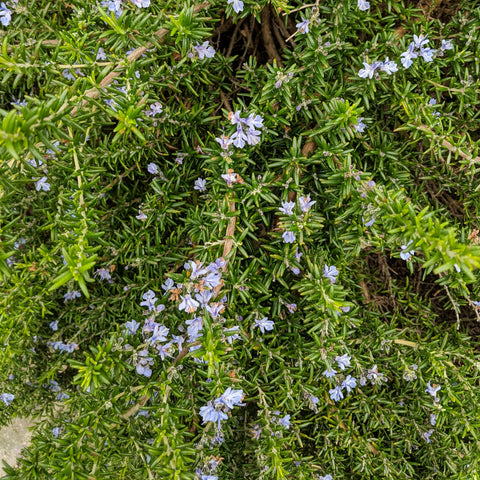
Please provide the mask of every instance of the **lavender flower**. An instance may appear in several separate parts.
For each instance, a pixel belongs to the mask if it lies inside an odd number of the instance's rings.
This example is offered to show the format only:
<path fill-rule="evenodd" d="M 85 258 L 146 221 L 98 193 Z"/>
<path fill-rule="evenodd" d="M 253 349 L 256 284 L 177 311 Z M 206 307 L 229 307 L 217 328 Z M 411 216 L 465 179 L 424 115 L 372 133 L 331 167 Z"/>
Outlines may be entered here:
<path fill-rule="evenodd" d="M 266 317 L 265 317 L 260 320 L 256 319 L 255 322 L 255 326 L 260 328 L 261 333 L 265 333 L 265 331 L 269 331 L 273 330 L 274 322 L 270 320 Z"/>
<path fill-rule="evenodd" d="M 4 402 L 6 406 L 9 406 L 11 402 L 15 399 L 15 396 L 13 394 L 7 393 L 2 393 L 4 394 L 0 394 L 0 401 L 2 401 Z"/>
<path fill-rule="evenodd" d="M 418 53 L 414 51 L 415 46 L 414 42 L 411 42 L 407 50 L 401 54 L 402 59 L 401 60 L 402 65 L 406 68 L 408 69 L 412 64 L 412 60 L 418 57 Z"/>
<path fill-rule="evenodd" d="M 50 185 L 47 181 L 47 177 L 45 176 L 36 182 L 36 183 L 35 187 L 37 191 L 43 190 L 44 191 L 49 191 L 50 189 Z"/>
<path fill-rule="evenodd" d="M 126 329 L 125 332 L 131 335 L 135 335 L 140 325 L 141 324 L 133 319 L 131 321 L 127 321 L 125 325 Z"/>
<path fill-rule="evenodd" d="M 335 401 L 338 401 L 343 399 L 344 397 L 344 395 L 342 391 L 342 386 L 337 386 L 334 388 L 329 390 L 330 398 Z"/>
<path fill-rule="evenodd" d="M 299 197 L 299 202 L 302 213 L 307 213 L 310 209 L 310 208 L 317 202 L 310 199 L 310 195 L 308 194 L 307 196 L 303 196 Z"/>
<path fill-rule="evenodd" d="M 289 231 L 285 231 L 282 236 L 285 243 L 293 243 L 296 239 L 294 232 Z"/>
<path fill-rule="evenodd" d="M 356 387 L 357 383 L 356 379 L 350 375 L 348 375 L 345 379 L 341 386 L 343 387 L 341 388 L 346 388 L 347 392 L 349 393 L 352 389 Z"/>
<path fill-rule="evenodd" d="M 215 55 L 215 51 L 213 47 L 210 46 L 208 40 L 201 45 L 197 44 L 194 48 L 196 51 L 200 60 L 202 60 L 205 58 L 211 58 Z"/>
<path fill-rule="evenodd" d="M 295 203 L 292 201 L 288 201 L 290 202 L 282 202 L 282 206 L 278 208 L 283 214 L 288 215 L 292 215 L 293 213 L 293 208 L 295 207 Z"/>
<path fill-rule="evenodd" d="M 4 2 L 3 1 L 0 5 L 0 21 L 3 26 L 7 26 L 10 24 L 11 20 L 11 12 L 6 6 Z"/>
<path fill-rule="evenodd" d="M 186 312 L 191 313 L 195 312 L 196 310 L 199 306 L 199 302 L 198 302 L 191 297 L 191 295 L 184 295 L 186 296 L 181 296 L 179 297 L 183 300 L 177 308 L 181 311 L 185 310 Z"/>
<path fill-rule="evenodd" d="M 357 5 L 358 7 L 361 11 L 365 11 L 369 9 L 370 7 L 370 3 L 366 0 L 357 0 Z"/>
<path fill-rule="evenodd" d="M 412 240 L 411 240 L 405 245 L 403 245 L 401 246 L 402 252 L 400 252 L 400 258 L 404 260 L 407 260 L 416 253 L 415 252 L 414 250 L 407 251 L 407 250 L 409 246 L 412 242 Z"/>
<path fill-rule="evenodd" d="M 380 67 L 380 63 L 378 62 L 373 62 L 371 65 L 363 61 L 364 69 L 360 69 L 358 75 L 362 78 L 368 78 L 372 79 L 374 75 L 376 69 Z"/>
<path fill-rule="evenodd" d="M 347 355 L 349 354 L 345 354 L 341 356 L 337 356 L 335 359 L 335 361 L 337 361 L 339 367 L 342 372 L 346 368 L 351 366 L 351 357 Z"/>
<path fill-rule="evenodd" d="M 243 11 L 244 5 L 243 1 L 239 0 L 228 0 L 227 3 L 228 4 L 233 4 L 233 8 L 235 12 L 237 14 Z"/>
<path fill-rule="evenodd" d="M 299 33 L 309 34 L 309 28 L 310 20 L 301 19 L 303 20 L 295 25 Z"/>
<path fill-rule="evenodd" d="M 203 179 L 199 177 L 195 182 L 194 185 L 194 189 L 199 191 L 202 192 L 206 191 L 206 179 Z"/>
<path fill-rule="evenodd" d="M 64 302 L 71 301 L 69 300 L 74 300 L 75 298 L 79 298 L 81 297 L 81 293 L 80 291 L 72 290 L 74 291 L 69 291 L 65 294 L 64 295 Z"/>
<path fill-rule="evenodd" d="M 358 117 L 357 122 L 357 123 L 353 125 L 355 129 L 358 133 L 363 133 L 366 127 L 366 124 L 362 122 L 362 121 L 364 117 Z"/>
<path fill-rule="evenodd" d="M 335 266 L 329 266 L 325 265 L 324 268 L 324 276 L 328 279 L 329 279 L 332 284 L 336 282 L 339 272 Z"/>
<path fill-rule="evenodd" d="M 329 368 L 323 372 L 323 375 L 327 378 L 331 378 L 335 377 L 335 376 L 338 372 L 332 368 Z"/>
<path fill-rule="evenodd" d="M 437 397 L 437 392 L 441 390 L 441 386 L 435 384 L 431 385 L 429 381 L 427 384 L 427 388 L 425 391 L 425 392 L 430 394 L 435 400 Z"/>

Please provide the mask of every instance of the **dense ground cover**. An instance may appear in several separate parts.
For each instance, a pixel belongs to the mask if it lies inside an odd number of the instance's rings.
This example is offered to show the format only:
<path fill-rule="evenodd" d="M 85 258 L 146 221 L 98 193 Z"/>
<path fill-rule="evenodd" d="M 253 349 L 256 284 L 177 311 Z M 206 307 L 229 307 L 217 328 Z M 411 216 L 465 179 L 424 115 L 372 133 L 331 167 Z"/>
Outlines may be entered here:
<path fill-rule="evenodd" d="M 7 479 L 447 479 L 480 478 L 480 357 L 479 235 L 480 13 L 477 2 L 328 0 L 305 6 L 301 2 L 232 0 L 201 3 L 146 0 L 9 2 L 1 3 L 0 170 L 0 423 L 22 414 L 46 415 L 16 469 L 5 466 Z"/>

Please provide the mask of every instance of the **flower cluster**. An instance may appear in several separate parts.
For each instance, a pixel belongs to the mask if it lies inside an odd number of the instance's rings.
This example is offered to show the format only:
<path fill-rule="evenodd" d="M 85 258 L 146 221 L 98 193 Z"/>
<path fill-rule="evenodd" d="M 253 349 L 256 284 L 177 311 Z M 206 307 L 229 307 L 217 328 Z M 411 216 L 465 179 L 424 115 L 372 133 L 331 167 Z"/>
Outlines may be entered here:
<path fill-rule="evenodd" d="M 58 350 L 62 352 L 72 353 L 73 351 L 78 349 L 78 345 L 77 344 L 73 342 L 68 344 L 66 344 L 61 341 L 57 341 L 53 342 L 47 342 L 47 345 L 52 347 L 54 350 Z"/>
<path fill-rule="evenodd" d="M 219 430 L 221 429 L 221 421 L 228 419 L 228 413 L 232 410 L 234 406 L 244 406 L 242 402 L 244 395 L 242 390 L 235 390 L 230 387 L 228 387 L 222 395 L 213 401 L 208 402 L 207 405 L 200 408 L 200 414 L 202 417 L 204 425 L 207 422 L 216 422 Z"/>
<path fill-rule="evenodd" d="M 216 139 L 224 149 L 228 149 L 229 145 L 232 144 L 238 148 L 243 148 L 246 144 L 251 145 L 257 145 L 260 141 L 260 136 L 261 132 L 257 129 L 263 128 L 263 119 L 260 115 L 252 113 L 246 118 L 241 117 L 241 111 L 237 111 L 229 114 L 229 119 L 232 125 L 236 125 L 237 131 L 229 137 L 222 136 L 222 138 Z"/>
<path fill-rule="evenodd" d="M 15 399 L 15 396 L 13 394 L 7 393 L 4 393 L 0 394 L 0 401 L 2 401 L 6 404 L 5 405 L 9 406 L 11 402 Z"/>

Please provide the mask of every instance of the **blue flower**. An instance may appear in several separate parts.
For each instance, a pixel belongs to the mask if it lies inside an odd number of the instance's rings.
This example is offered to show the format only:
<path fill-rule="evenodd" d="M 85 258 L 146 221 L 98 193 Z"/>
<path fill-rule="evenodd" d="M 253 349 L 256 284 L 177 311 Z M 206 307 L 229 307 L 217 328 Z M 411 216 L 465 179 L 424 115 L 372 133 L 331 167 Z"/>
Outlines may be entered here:
<path fill-rule="evenodd" d="M 216 405 L 224 404 L 228 409 L 233 409 L 234 405 L 241 406 L 246 405 L 241 402 L 244 396 L 243 390 L 235 390 L 230 387 L 228 387 L 222 395 L 214 401 L 215 406 Z"/>
<path fill-rule="evenodd" d="M 370 3 L 366 0 L 357 0 L 357 5 L 358 7 L 361 11 L 365 11 L 369 9 L 370 7 Z"/>
<path fill-rule="evenodd" d="M 143 300 L 145 300 L 140 303 L 140 306 L 147 306 L 150 311 L 154 309 L 155 308 L 155 304 L 157 300 L 155 293 L 151 290 L 148 290 L 147 292 L 143 294 Z"/>
<path fill-rule="evenodd" d="M 437 392 L 441 390 L 441 386 L 435 384 L 431 385 L 429 381 L 427 384 L 427 388 L 425 391 L 425 392 L 430 394 L 435 400 L 437 397 Z"/>
<path fill-rule="evenodd" d="M 125 325 L 126 329 L 125 332 L 131 335 L 135 335 L 140 325 L 141 324 L 133 319 L 131 321 L 127 321 Z"/>
<path fill-rule="evenodd" d="M 402 59 L 401 60 L 402 65 L 406 68 L 408 68 L 413 64 L 412 59 L 414 59 L 418 57 L 418 53 L 414 51 L 415 46 L 414 42 L 411 42 L 407 50 L 401 54 Z"/>
<path fill-rule="evenodd" d="M 100 60 L 105 61 L 106 59 L 106 55 L 102 47 L 100 47 L 97 52 L 96 56 L 96 60 Z"/>
<path fill-rule="evenodd" d="M 194 48 L 196 51 L 198 55 L 200 60 L 202 60 L 205 58 L 211 58 L 215 55 L 215 51 L 213 47 L 210 46 L 208 40 L 201 45 L 197 44 Z"/>
<path fill-rule="evenodd" d="M 357 383 L 356 379 L 350 375 L 348 375 L 345 379 L 341 386 L 346 389 L 348 393 L 354 388 L 356 387 Z"/>
<path fill-rule="evenodd" d="M 49 326 L 53 331 L 57 331 L 58 329 L 58 320 L 54 320 L 56 321 L 52 321 L 49 325 Z"/>
<path fill-rule="evenodd" d="M 284 243 L 293 243 L 296 239 L 294 232 L 289 231 L 285 231 L 282 236 L 284 241 Z"/>
<path fill-rule="evenodd" d="M 355 129 L 358 133 L 363 133 L 366 127 L 366 124 L 362 122 L 362 121 L 364 117 L 358 117 L 357 122 L 357 123 L 353 125 Z"/>
<path fill-rule="evenodd" d="M 52 432 L 55 438 L 59 438 L 58 437 L 60 434 L 62 430 L 62 428 L 60 427 L 54 427 L 52 430 Z"/>
<path fill-rule="evenodd" d="M 259 327 L 261 332 L 261 333 L 265 333 L 266 330 L 269 331 L 273 330 L 274 323 L 275 322 L 270 320 L 266 317 L 265 317 L 260 320 L 256 319 L 255 322 L 255 326 Z"/>
<path fill-rule="evenodd" d="M 74 300 L 75 298 L 79 298 L 81 297 L 81 293 L 80 291 L 72 290 L 74 291 L 69 291 L 65 294 L 64 295 L 64 302 L 66 302 L 70 300 Z"/>
<path fill-rule="evenodd" d="M 228 419 L 228 415 L 219 409 L 217 410 L 210 401 L 206 406 L 201 407 L 199 412 L 202 417 L 203 421 L 202 423 L 205 423 L 209 421 L 214 422 L 218 422 L 218 428 L 221 429 L 221 421 Z"/>
<path fill-rule="evenodd" d="M 432 413 L 430 416 L 430 422 L 432 426 L 435 426 L 436 424 L 436 414 Z"/>
<path fill-rule="evenodd" d="M 411 240 L 405 245 L 403 245 L 401 246 L 402 252 L 400 252 L 400 258 L 404 260 L 407 260 L 416 253 L 415 252 L 414 250 L 407 251 L 407 250 L 409 246 L 412 242 L 412 240 Z"/>
<path fill-rule="evenodd" d="M 198 302 L 191 297 L 191 295 L 186 295 L 184 296 L 180 296 L 180 297 L 182 301 L 178 307 L 179 310 L 182 311 L 184 310 L 189 313 L 194 313 L 199 306 L 199 302 Z"/>
<path fill-rule="evenodd" d="M 2 401 L 7 405 L 5 406 L 9 406 L 11 402 L 15 399 L 15 396 L 13 394 L 7 393 L 2 393 L 4 394 L 0 394 L 0 401 Z"/>
<path fill-rule="evenodd" d="M 316 202 L 317 201 L 310 200 L 310 195 L 308 194 L 307 196 L 303 196 L 299 197 L 299 202 L 302 213 L 307 213 L 310 209 Z"/>
<path fill-rule="evenodd" d="M 380 66 L 380 70 L 386 72 L 389 76 L 393 73 L 398 71 L 398 67 L 395 61 L 390 61 L 388 56 L 385 60 Z"/>
<path fill-rule="evenodd" d="M 320 477 L 319 480 L 333 480 L 333 478 L 331 474 L 327 474 L 327 475 Z"/>
<path fill-rule="evenodd" d="M 300 22 L 296 24 L 296 28 L 297 28 L 299 33 L 303 33 L 308 34 L 309 32 L 309 26 L 310 20 L 307 19 L 307 20 L 302 19 L 302 22 Z"/>
<path fill-rule="evenodd" d="M 4 2 L 2 2 L 0 6 L 0 21 L 3 26 L 7 26 L 10 24 L 11 20 L 11 12 L 6 6 Z"/>
<path fill-rule="evenodd" d="M 328 279 L 329 279 L 331 283 L 335 283 L 337 279 L 336 277 L 338 276 L 339 272 L 335 266 L 329 266 L 325 265 L 324 268 L 324 276 Z"/>
<path fill-rule="evenodd" d="M 371 65 L 363 61 L 364 69 L 360 69 L 358 75 L 362 78 L 368 78 L 372 79 L 374 75 L 376 69 L 380 67 L 381 63 L 379 62 L 373 62 Z"/>
<path fill-rule="evenodd" d="M 424 61 L 429 62 L 433 61 L 433 56 L 436 50 L 435 49 L 427 48 L 422 48 L 420 51 L 420 55 L 423 57 Z"/>
<path fill-rule="evenodd" d="M 286 428 L 289 429 L 290 425 L 291 425 L 290 422 L 291 415 L 288 414 L 279 420 L 279 423 Z"/>
<path fill-rule="evenodd" d="M 199 177 L 195 182 L 194 185 L 194 189 L 199 191 L 202 192 L 206 191 L 206 179 L 203 179 Z"/>
<path fill-rule="evenodd" d="M 292 201 L 288 201 L 290 202 L 282 202 L 282 206 L 278 208 L 283 214 L 288 215 L 292 215 L 293 213 L 293 208 L 295 207 L 295 203 Z"/>
<path fill-rule="evenodd" d="M 323 372 L 323 375 L 327 378 L 333 378 L 338 372 L 332 368 L 329 368 Z"/>
<path fill-rule="evenodd" d="M 416 48 L 422 49 L 428 42 L 429 44 L 429 38 L 428 40 L 427 35 L 420 34 L 419 36 L 415 35 L 413 36 L 414 40 L 414 44 Z"/>
<path fill-rule="evenodd" d="M 451 41 L 443 39 L 441 45 L 441 51 L 450 50 L 454 48 L 454 47 Z"/>
<path fill-rule="evenodd" d="M 334 388 L 329 390 L 330 398 L 335 401 L 338 401 L 343 399 L 344 397 L 344 395 L 342 391 L 342 386 L 337 386 Z"/>
<path fill-rule="evenodd" d="M 100 268 L 99 270 L 98 268 L 94 274 L 94 276 L 99 276 L 100 280 L 110 280 L 111 278 L 111 276 L 108 270 L 104 268 Z"/>
<path fill-rule="evenodd" d="M 346 367 L 350 367 L 351 365 L 350 363 L 351 357 L 347 355 L 349 354 L 343 354 L 345 355 L 335 357 L 335 362 L 336 360 L 339 366 L 339 367 L 342 371 L 345 370 Z"/>
<path fill-rule="evenodd" d="M 45 176 L 36 182 L 36 190 L 38 191 L 42 190 L 45 191 L 49 191 L 50 189 L 50 185 L 47 181 L 47 177 Z"/>
<path fill-rule="evenodd" d="M 150 5 L 150 0 L 131 0 L 134 5 L 140 8 L 148 8 Z"/>
<path fill-rule="evenodd" d="M 243 1 L 239 0 L 228 0 L 227 3 L 228 4 L 233 4 L 233 8 L 236 13 L 241 13 L 239 12 L 243 11 L 244 5 Z"/>
<path fill-rule="evenodd" d="M 149 163 L 147 167 L 147 171 L 152 174 L 157 174 L 158 172 L 158 166 L 154 163 Z"/>
<path fill-rule="evenodd" d="M 430 429 L 428 432 L 424 432 L 423 431 L 422 436 L 426 441 L 427 443 L 431 443 L 430 436 L 434 433 L 434 429 Z"/>

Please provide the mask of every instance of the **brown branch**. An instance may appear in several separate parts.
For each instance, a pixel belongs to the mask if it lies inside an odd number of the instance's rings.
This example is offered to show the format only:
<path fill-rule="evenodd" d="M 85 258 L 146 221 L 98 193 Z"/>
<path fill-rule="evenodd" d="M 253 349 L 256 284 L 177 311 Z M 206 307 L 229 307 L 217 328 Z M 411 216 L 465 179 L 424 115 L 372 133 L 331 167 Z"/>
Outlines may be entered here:
<path fill-rule="evenodd" d="M 458 155 L 464 159 L 466 159 L 473 163 L 480 163 L 480 156 L 473 158 L 473 156 L 466 153 L 461 150 L 453 145 L 448 141 L 442 137 L 441 145 L 446 148 L 451 152 Z M 432 131 L 428 126 L 422 124 L 417 127 L 417 129 L 432 136 L 433 140 L 437 140 L 441 138 Z"/>
<path fill-rule="evenodd" d="M 261 11 L 261 27 L 262 37 L 264 42 L 264 46 L 267 52 L 271 59 L 275 59 L 278 66 L 282 67 L 283 65 L 279 54 L 275 46 L 275 43 L 272 35 L 271 28 L 271 17 L 270 6 L 268 5 Z"/>

